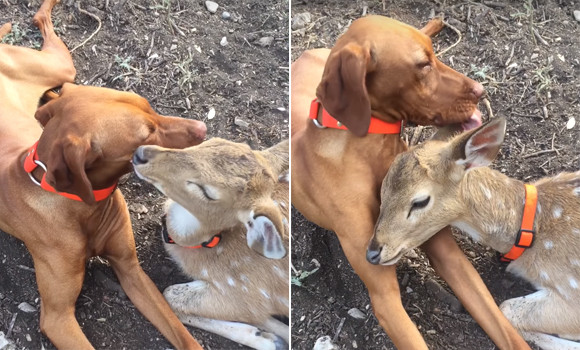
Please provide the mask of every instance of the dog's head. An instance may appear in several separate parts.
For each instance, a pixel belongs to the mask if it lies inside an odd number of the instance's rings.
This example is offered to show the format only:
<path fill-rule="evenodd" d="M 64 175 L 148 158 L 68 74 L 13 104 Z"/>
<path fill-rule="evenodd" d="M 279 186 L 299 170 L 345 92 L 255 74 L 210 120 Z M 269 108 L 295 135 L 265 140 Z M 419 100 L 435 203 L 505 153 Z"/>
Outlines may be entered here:
<path fill-rule="evenodd" d="M 120 176 L 131 171 L 131 159 L 134 152 L 140 145 L 158 145 L 166 147 L 184 148 L 201 143 L 205 137 L 206 128 L 203 122 L 174 117 L 166 117 L 155 113 L 145 98 L 132 93 L 102 88 L 64 84 L 60 97 L 53 99 L 38 109 L 35 117 L 45 127 L 39 142 L 38 150 L 39 158 L 46 163 L 47 168 L 46 181 L 58 191 L 71 193 L 79 196 L 86 203 L 94 203 L 93 189 L 104 188 L 110 186 L 117 181 Z"/>
<path fill-rule="evenodd" d="M 317 97 L 333 117 L 340 121 L 358 136 L 365 136 L 369 126 L 371 114 L 386 121 L 406 120 L 421 125 L 434 125 L 441 126 L 458 123 L 464 123 L 466 129 L 478 126 L 481 122 L 477 104 L 484 91 L 482 85 L 453 70 L 438 60 L 434 54 L 430 37 L 419 30 L 395 20 L 380 16 L 368 16 L 355 21 L 332 49 L 324 70 L 322 81 L 317 89 Z"/>
<path fill-rule="evenodd" d="M 248 245 L 257 252 L 269 258 L 281 258 L 285 256 L 288 240 L 287 213 L 283 214 L 281 209 L 288 210 L 288 181 L 287 177 L 289 158 L 287 140 L 269 149 L 262 151 L 253 151 L 247 145 L 214 138 L 198 146 L 179 150 L 150 146 L 139 147 L 135 153 L 133 161 L 135 170 L 138 176 L 151 183 L 167 196 L 184 208 L 196 219 L 195 242 L 189 241 L 186 245 L 196 245 L 207 240 L 216 233 L 236 226 L 242 223 L 246 226 Z"/>

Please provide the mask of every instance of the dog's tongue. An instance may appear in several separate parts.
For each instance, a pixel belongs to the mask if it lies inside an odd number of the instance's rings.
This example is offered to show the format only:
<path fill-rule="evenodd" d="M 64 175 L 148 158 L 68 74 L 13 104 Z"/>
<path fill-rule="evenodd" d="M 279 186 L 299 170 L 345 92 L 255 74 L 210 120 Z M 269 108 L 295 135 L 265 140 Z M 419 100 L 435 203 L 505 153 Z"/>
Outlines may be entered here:
<path fill-rule="evenodd" d="M 473 129 L 480 126 L 482 123 L 481 116 L 481 112 L 477 109 L 476 108 L 474 112 L 471 116 L 468 121 L 465 122 L 461 124 L 463 131 L 465 131 Z"/>

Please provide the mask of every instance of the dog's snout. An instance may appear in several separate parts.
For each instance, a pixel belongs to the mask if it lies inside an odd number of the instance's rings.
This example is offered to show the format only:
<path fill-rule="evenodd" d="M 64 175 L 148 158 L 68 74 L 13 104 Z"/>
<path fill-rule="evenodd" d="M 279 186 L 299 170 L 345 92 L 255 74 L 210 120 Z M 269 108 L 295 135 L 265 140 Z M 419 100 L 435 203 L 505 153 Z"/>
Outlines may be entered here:
<path fill-rule="evenodd" d="M 472 92 L 474 96 L 478 99 L 482 97 L 484 95 L 485 91 L 485 90 L 482 84 L 476 81 L 472 88 Z"/>
<path fill-rule="evenodd" d="M 136 165 L 140 165 L 145 164 L 149 161 L 148 160 L 145 154 L 145 147 L 140 145 L 134 153 L 132 160 L 133 164 Z"/>
<path fill-rule="evenodd" d="M 382 246 L 378 246 L 373 242 L 371 242 L 371 243 L 367 249 L 367 253 L 366 255 L 367 261 L 371 263 L 372 264 L 376 265 L 380 263 L 380 257 L 382 249 Z"/>

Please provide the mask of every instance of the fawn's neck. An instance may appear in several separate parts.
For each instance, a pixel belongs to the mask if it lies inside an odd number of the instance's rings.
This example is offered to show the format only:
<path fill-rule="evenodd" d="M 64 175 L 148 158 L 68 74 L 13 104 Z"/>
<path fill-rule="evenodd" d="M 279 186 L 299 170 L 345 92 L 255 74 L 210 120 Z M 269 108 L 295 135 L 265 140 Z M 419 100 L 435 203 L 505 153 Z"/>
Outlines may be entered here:
<path fill-rule="evenodd" d="M 508 252 L 514 244 L 521 224 L 525 195 L 524 185 L 521 181 L 512 179 L 498 171 L 487 168 L 480 168 L 469 171 L 463 178 L 460 191 L 460 199 L 465 211 L 465 215 L 452 224 L 461 229 L 474 238 L 502 253 Z"/>

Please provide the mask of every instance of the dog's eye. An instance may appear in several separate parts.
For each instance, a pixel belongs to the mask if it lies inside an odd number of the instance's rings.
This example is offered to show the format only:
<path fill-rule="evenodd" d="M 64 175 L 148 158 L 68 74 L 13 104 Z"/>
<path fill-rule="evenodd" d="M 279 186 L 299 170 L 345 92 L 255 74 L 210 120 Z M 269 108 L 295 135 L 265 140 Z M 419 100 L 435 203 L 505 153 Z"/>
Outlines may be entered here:
<path fill-rule="evenodd" d="M 421 197 L 417 199 L 413 200 L 412 204 L 407 217 L 409 217 L 412 211 L 424 208 L 429 204 L 430 200 L 430 196 L 425 196 L 427 197 Z"/>
<path fill-rule="evenodd" d="M 209 194 L 207 190 L 204 186 L 198 184 L 190 181 L 189 180 L 186 184 L 195 186 L 199 192 L 201 192 L 206 199 L 211 201 L 215 201 L 216 199 L 209 195 Z"/>
<path fill-rule="evenodd" d="M 429 61 L 423 61 L 425 62 L 420 62 L 417 66 L 420 70 L 424 70 L 427 71 L 431 69 L 431 62 Z"/>

